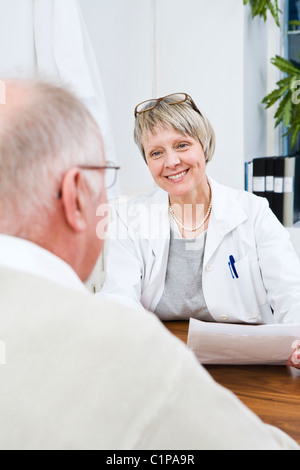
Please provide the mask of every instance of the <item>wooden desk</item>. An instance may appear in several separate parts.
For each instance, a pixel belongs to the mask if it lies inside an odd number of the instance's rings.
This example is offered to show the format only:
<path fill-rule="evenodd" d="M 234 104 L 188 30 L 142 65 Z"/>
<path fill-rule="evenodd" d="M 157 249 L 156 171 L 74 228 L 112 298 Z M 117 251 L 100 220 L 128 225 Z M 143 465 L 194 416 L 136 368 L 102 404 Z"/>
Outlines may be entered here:
<path fill-rule="evenodd" d="M 294 379 L 290 376 L 286 367 L 268 366 L 205 366 L 214 379 L 220 384 L 232 391 L 242 402 L 265 422 L 281 429 L 289 435 L 300 444 L 300 379 Z M 186 343 L 188 334 L 188 322 L 166 322 L 165 325 L 170 332 Z"/>

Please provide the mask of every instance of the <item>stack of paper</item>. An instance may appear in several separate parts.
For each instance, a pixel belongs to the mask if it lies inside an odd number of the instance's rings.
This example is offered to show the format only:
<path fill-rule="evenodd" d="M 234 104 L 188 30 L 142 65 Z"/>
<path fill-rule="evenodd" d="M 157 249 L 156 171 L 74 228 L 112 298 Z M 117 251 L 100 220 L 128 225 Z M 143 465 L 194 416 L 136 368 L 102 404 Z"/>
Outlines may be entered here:
<path fill-rule="evenodd" d="M 293 325 L 277 324 L 257 326 L 208 323 L 191 319 L 189 329 L 188 346 L 196 355 L 199 360 L 202 364 L 217 364 L 252 365 L 256 364 L 273 365 L 284 365 L 292 354 L 300 339 L 300 325 Z"/>

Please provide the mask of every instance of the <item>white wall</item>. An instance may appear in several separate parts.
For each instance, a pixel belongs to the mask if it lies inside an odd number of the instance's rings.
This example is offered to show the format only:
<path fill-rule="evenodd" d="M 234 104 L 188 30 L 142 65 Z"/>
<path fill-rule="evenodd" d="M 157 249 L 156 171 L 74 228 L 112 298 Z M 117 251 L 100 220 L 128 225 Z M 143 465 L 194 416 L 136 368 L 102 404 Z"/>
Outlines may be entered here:
<path fill-rule="evenodd" d="M 122 168 L 121 178 L 124 193 L 130 193 L 151 188 L 153 184 L 143 160 L 133 142 L 134 108 L 137 103 L 146 99 L 174 92 L 184 91 L 190 93 L 198 105 L 209 117 L 216 131 L 217 143 L 216 154 L 208 169 L 209 173 L 220 182 L 238 188 L 244 188 L 244 161 L 260 154 L 266 154 L 266 116 L 260 102 L 267 91 L 266 83 L 267 67 L 267 37 L 264 21 L 250 22 L 249 10 L 244 7 L 242 1 L 228 0 L 81 0 L 81 5 L 95 50 L 106 95 L 116 149 Z"/>
<path fill-rule="evenodd" d="M 268 37 L 267 52 L 269 67 L 268 66 L 267 85 L 267 91 L 268 93 L 276 88 L 276 83 L 282 78 L 281 74 L 277 68 L 270 64 L 270 60 L 277 55 L 285 57 L 285 41 L 284 36 L 281 31 L 277 26 L 274 21 L 268 21 L 267 27 L 268 31 Z M 267 155 L 275 156 L 285 154 L 285 148 L 284 141 L 282 138 L 283 131 L 279 126 L 276 130 L 274 127 L 274 116 L 276 112 L 276 107 L 273 107 L 266 111 L 267 117 Z M 286 8 L 285 0 L 279 0 L 279 8 L 284 12 Z M 285 21 L 283 15 L 281 22 L 283 25 Z"/>
<path fill-rule="evenodd" d="M 106 97 L 116 149 L 122 169 L 121 176 L 123 193 L 132 194 L 153 188 L 153 182 L 138 150 L 133 142 L 134 108 L 137 103 L 150 98 L 181 91 L 190 93 L 198 105 L 209 117 L 216 131 L 217 143 L 216 154 L 208 169 L 210 175 L 220 182 L 240 189 L 244 187 L 244 162 L 257 156 L 278 155 L 282 152 L 280 129 L 274 130 L 273 110 L 266 112 L 261 102 L 264 96 L 274 88 L 279 77 L 277 69 L 270 64 L 270 58 L 283 53 L 282 35 L 271 17 L 266 25 L 262 19 L 251 19 L 250 7 L 244 7 L 242 0 L 80 0 L 81 6 L 97 57 Z M 292 240 L 300 256 L 299 229 L 290 229 Z M 284 0 L 279 0 L 282 11 Z"/>
<path fill-rule="evenodd" d="M 121 174 L 121 181 L 123 192 L 129 193 L 154 187 L 153 183 L 145 164 L 133 140 L 134 110 L 136 104 L 144 99 L 153 96 L 154 91 L 154 12 L 152 0 L 80 0 L 81 6 L 95 51 L 106 96 L 109 115 L 118 160 L 122 167 Z"/>
<path fill-rule="evenodd" d="M 0 73 L 2 77 L 13 76 L 28 77 L 28 71 L 34 70 L 35 66 L 34 44 L 33 25 L 33 6 L 31 0 L 16 0 L 12 1 L 0 0 L 1 18 L 0 64 Z"/>
<path fill-rule="evenodd" d="M 186 91 L 191 94 L 194 100 L 202 111 L 207 114 L 216 132 L 217 144 L 216 154 L 208 169 L 209 173 L 221 182 L 238 188 L 243 188 L 243 144 L 244 140 L 243 123 L 243 59 L 243 26 L 244 10 L 242 2 L 234 0 L 158 0 L 157 5 L 157 82 L 159 95 L 172 91 Z"/>
<path fill-rule="evenodd" d="M 267 127 L 267 116 L 265 107 L 262 103 L 263 98 L 267 95 L 268 91 L 267 86 L 268 80 L 268 28 L 261 18 L 252 18 L 249 13 L 249 9 L 245 8 L 244 31 L 244 125 L 245 129 L 244 140 L 244 151 L 245 161 L 250 161 L 254 158 L 267 156 L 267 141 L 266 137 Z"/>

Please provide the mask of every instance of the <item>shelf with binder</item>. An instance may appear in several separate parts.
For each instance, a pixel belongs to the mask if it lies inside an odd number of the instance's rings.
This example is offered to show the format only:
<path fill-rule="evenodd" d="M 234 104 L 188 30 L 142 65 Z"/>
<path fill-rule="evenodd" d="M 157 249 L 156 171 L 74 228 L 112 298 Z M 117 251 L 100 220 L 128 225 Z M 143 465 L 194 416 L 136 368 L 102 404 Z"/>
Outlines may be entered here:
<path fill-rule="evenodd" d="M 245 189 L 257 195 L 268 199 L 270 207 L 283 225 L 287 227 L 295 227 L 299 226 L 300 216 L 300 154 L 275 157 L 267 157 L 255 158 L 250 162 L 245 162 Z"/>

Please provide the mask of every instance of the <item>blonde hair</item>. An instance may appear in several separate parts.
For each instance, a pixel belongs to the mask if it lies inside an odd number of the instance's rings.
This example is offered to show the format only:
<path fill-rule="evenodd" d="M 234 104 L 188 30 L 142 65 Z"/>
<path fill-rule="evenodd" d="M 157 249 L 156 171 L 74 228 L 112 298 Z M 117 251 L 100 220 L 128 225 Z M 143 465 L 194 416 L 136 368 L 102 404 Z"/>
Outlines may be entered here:
<path fill-rule="evenodd" d="M 146 162 L 145 154 L 142 141 L 144 136 L 148 133 L 153 134 L 156 127 L 171 128 L 184 135 L 188 135 L 200 142 L 204 151 L 206 163 L 210 161 L 214 154 L 216 144 L 214 131 L 208 119 L 202 112 L 198 112 L 193 108 L 188 100 L 178 104 L 169 104 L 172 100 L 174 103 L 174 96 L 171 101 L 168 97 L 159 102 L 155 108 L 148 109 L 155 105 L 155 101 L 147 103 L 143 110 L 150 109 L 148 111 L 137 114 L 135 122 L 134 137 L 135 142 L 139 148 Z"/>
<path fill-rule="evenodd" d="M 45 220 L 48 214 L 52 211 L 64 173 L 73 166 L 88 164 L 96 164 L 100 158 L 104 158 L 104 150 L 99 127 L 83 103 L 64 86 L 59 86 L 46 82 L 27 80 L 5 80 L 7 91 L 12 97 L 18 93 L 27 97 L 19 104 L 15 105 L 13 110 L 7 97 L 7 110 L 0 114 L 0 202 L 1 228 L 14 226 L 10 230 L 23 231 L 31 220 Z"/>

